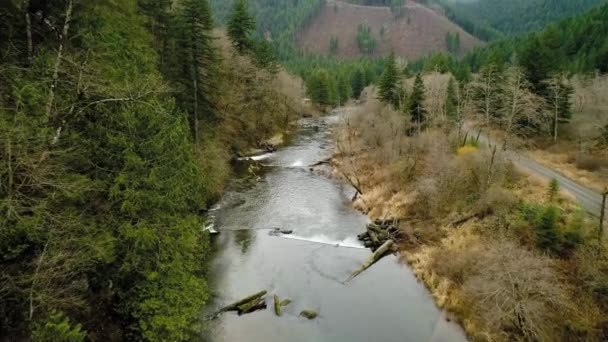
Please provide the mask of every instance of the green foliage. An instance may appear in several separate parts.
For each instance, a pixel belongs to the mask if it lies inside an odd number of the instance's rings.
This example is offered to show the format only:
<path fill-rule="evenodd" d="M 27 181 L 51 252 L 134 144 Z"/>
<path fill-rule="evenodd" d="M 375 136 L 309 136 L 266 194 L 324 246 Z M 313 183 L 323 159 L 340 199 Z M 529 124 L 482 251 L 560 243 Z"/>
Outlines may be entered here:
<path fill-rule="evenodd" d="M 557 179 L 553 178 L 550 182 L 549 184 L 548 193 L 548 200 L 550 203 L 554 201 L 559 192 L 560 187 L 559 182 Z"/>
<path fill-rule="evenodd" d="M 557 253 L 560 249 L 560 239 L 558 233 L 557 223 L 559 212 L 557 208 L 553 206 L 548 206 L 542 214 L 536 227 L 536 240 L 538 247 L 552 253 Z"/>
<path fill-rule="evenodd" d="M 376 48 L 376 40 L 374 39 L 372 31 L 370 26 L 366 24 L 359 24 L 357 28 L 357 34 L 356 38 L 360 52 L 367 55 L 370 55 L 374 53 Z"/>
<path fill-rule="evenodd" d="M 460 50 L 460 33 L 458 32 L 454 33 L 448 32 L 445 37 L 446 47 L 449 52 L 453 54 L 458 54 Z"/>
<path fill-rule="evenodd" d="M 256 18 L 258 22 L 257 30 L 252 34 L 256 39 L 260 39 L 264 38 L 268 35 L 272 38 L 273 44 L 278 57 L 282 62 L 286 62 L 300 55 L 294 44 L 297 33 L 304 27 L 309 24 L 311 20 L 325 5 L 325 0 L 288 1 L 282 0 L 255 0 L 250 3 L 252 13 Z M 212 7 L 217 18 L 221 23 L 226 24 L 229 18 L 233 1 L 223 0 L 211 0 Z"/>
<path fill-rule="evenodd" d="M 207 0 L 184 0 L 179 9 L 174 27 L 174 31 L 176 50 L 166 61 L 167 67 L 171 76 L 183 90 L 178 97 L 181 107 L 188 112 L 190 125 L 194 140 L 198 141 L 199 121 L 203 119 L 212 120 L 216 115 L 213 106 L 215 91 L 214 85 L 217 79 L 218 53 L 213 43 L 212 31 L 214 27 L 211 11 Z"/>
<path fill-rule="evenodd" d="M 72 325 L 69 319 L 61 312 L 53 311 L 45 321 L 36 323 L 32 331 L 32 342 L 84 342 L 87 334 L 81 330 L 80 324 Z"/>
<path fill-rule="evenodd" d="M 425 86 L 421 74 L 417 74 L 414 83 L 413 90 L 408 102 L 408 108 L 407 110 L 414 128 L 415 126 L 418 130 L 422 130 L 427 124 L 428 119 L 427 115 L 427 111 L 424 104 L 425 98 Z"/>
<path fill-rule="evenodd" d="M 453 4 L 447 1 L 441 1 L 444 7 L 448 9 L 448 16 L 467 29 L 471 33 L 485 40 L 496 38 L 496 31 L 508 34 L 517 34 L 540 30 L 548 24 L 566 18 L 580 14 L 605 2 L 604 0 L 580 0 L 576 1 L 566 0 L 513 0 L 509 1 L 499 0 L 485 0 L 483 1 L 464 1 Z"/>
<path fill-rule="evenodd" d="M 395 108 L 399 107 L 398 81 L 400 77 L 398 70 L 394 52 L 392 52 L 387 59 L 385 65 L 384 70 L 382 74 L 378 83 L 378 93 L 379 99 L 383 102 L 392 106 Z"/>
<path fill-rule="evenodd" d="M 458 98 L 456 94 L 457 88 L 456 90 L 457 85 L 455 80 L 451 77 L 448 84 L 447 95 L 445 105 L 445 109 L 448 119 L 453 122 L 457 122 L 461 119 L 458 116 L 458 110 L 459 102 Z"/>
<path fill-rule="evenodd" d="M 357 99 L 359 99 L 360 96 L 362 92 L 366 85 L 365 74 L 364 70 L 363 69 L 359 67 L 360 68 L 356 68 L 353 74 L 352 79 L 352 89 L 353 97 Z"/>
<path fill-rule="evenodd" d="M 312 100 L 314 102 L 323 105 L 338 105 L 339 96 L 336 81 L 326 69 L 316 69 L 309 78 L 306 83 L 308 95 Z"/>
<path fill-rule="evenodd" d="M 279 64 L 273 47 L 271 43 L 264 39 L 256 41 L 254 54 L 256 62 L 259 67 L 267 70 L 273 74 L 277 74 L 279 71 Z"/>
<path fill-rule="evenodd" d="M 228 34 L 234 46 L 238 52 L 242 54 L 253 49 L 253 44 L 251 36 L 250 38 L 251 32 L 255 30 L 256 26 L 255 20 L 249 12 L 247 0 L 235 0 L 230 17 L 228 21 Z"/>

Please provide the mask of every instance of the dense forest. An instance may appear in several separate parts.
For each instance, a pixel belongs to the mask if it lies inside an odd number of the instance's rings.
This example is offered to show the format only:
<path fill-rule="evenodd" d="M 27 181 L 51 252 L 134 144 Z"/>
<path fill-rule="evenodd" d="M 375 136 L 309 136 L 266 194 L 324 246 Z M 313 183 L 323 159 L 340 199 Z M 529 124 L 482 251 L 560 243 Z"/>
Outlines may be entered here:
<path fill-rule="evenodd" d="M 462 26 L 470 33 L 475 35 L 484 40 L 499 38 L 501 34 L 511 35 L 525 33 L 540 30 L 549 24 L 584 12 L 607 1 L 603 0 L 514 0 L 510 1 L 494 0 L 464 1 L 441 0 L 439 2 L 445 10 L 448 17 Z"/>
<path fill-rule="evenodd" d="M 271 50 L 259 48 L 252 38 L 255 21 L 243 1 L 237 1 L 231 12 L 228 38 L 215 30 L 208 0 L 188 0 L 171 9 L 171 1 L 138 0 L 62 1 L 3 1 L 0 6 L 0 227 L 0 335 L 11 340 L 58 341 L 113 340 L 182 341 L 199 333 L 200 312 L 210 296 L 206 283 L 206 261 L 209 251 L 202 214 L 221 193 L 230 173 L 229 158 L 284 128 L 295 116 L 290 106 L 295 100 L 282 93 Z"/>
<path fill-rule="evenodd" d="M 425 58 L 413 62 L 408 65 L 409 72 L 428 71 L 438 71 L 443 72 L 450 71 L 458 78 L 463 79 L 470 78 L 470 71 L 477 72 L 487 64 L 503 65 L 520 65 L 532 74 L 542 73 L 545 78 L 550 74 L 565 73 L 570 75 L 578 73 L 590 73 L 595 71 L 608 72 L 608 42 L 605 38 L 608 33 L 608 5 L 603 5 L 577 17 L 566 19 L 543 30 L 514 38 L 506 38 L 495 42 L 485 47 L 476 49 L 460 60 L 444 54 L 433 54 Z"/>

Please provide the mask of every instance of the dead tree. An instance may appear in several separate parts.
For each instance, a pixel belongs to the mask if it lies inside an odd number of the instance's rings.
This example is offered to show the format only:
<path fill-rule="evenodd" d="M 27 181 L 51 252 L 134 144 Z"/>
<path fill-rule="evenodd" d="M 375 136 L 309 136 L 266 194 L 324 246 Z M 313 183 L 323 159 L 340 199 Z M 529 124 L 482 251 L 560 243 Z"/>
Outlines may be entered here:
<path fill-rule="evenodd" d="M 48 96 L 46 107 L 46 116 L 49 117 L 51 116 L 52 108 L 54 103 L 55 95 L 55 90 L 57 86 L 61 64 L 63 56 L 63 52 L 67 39 L 70 24 L 72 16 L 73 4 L 73 0 L 68 0 L 68 1 L 62 33 L 59 44 L 54 66 L 52 80 Z"/>

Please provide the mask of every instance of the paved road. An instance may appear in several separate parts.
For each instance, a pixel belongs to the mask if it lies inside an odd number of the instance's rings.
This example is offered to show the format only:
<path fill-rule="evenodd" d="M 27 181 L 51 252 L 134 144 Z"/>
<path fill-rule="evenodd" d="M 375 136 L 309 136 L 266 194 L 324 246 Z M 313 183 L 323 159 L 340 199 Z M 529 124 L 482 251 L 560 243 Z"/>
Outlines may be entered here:
<path fill-rule="evenodd" d="M 594 216 L 600 217 L 602 202 L 602 194 L 570 179 L 557 171 L 547 167 L 513 150 L 508 150 L 506 156 L 509 160 L 513 161 L 516 165 L 548 180 L 557 179 L 561 188 L 575 196 L 580 206 Z M 480 141 L 485 144 L 495 143 L 483 134 L 480 137 Z M 469 127 L 464 127 L 472 132 L 477 131 Z M 608 219 L 608 208 L 605 215 Z"/>

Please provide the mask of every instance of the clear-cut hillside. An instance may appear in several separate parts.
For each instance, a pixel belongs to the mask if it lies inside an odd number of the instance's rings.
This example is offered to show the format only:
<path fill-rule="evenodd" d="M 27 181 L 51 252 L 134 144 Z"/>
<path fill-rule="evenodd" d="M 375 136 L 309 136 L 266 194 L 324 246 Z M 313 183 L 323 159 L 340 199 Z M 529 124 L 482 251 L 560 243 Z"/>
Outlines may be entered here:
<path fill-rule="evenodd" d="M 398 16 L 392 13 L 388 7 L 380 7 L 356 5 L 340 1 L 328 1 L 326 5 L 321 11 L 299 34 L 297 38 L 297 43 L 300 48 L 311 53 L 323 55 L 328 55 L 330 51 L 330 41 L 332 36 L 338 38 L 338 49 L 336 55 L 345 58 L 362 56 L 357 41 L 357 28 L 359 24 L 365 24 L 369 26 L 377 43 L 373 56 L 385 56 L 393 49 L 397 55 L 409 58 L 415 58 L 439 51 L 447 52 L 446 34 L 460 34 L 460 45 L 459 54 L 465 53 L 483 43 L 452 22 L 438 11 L 411 1 L 407 2 L 402 14 Z"/>

